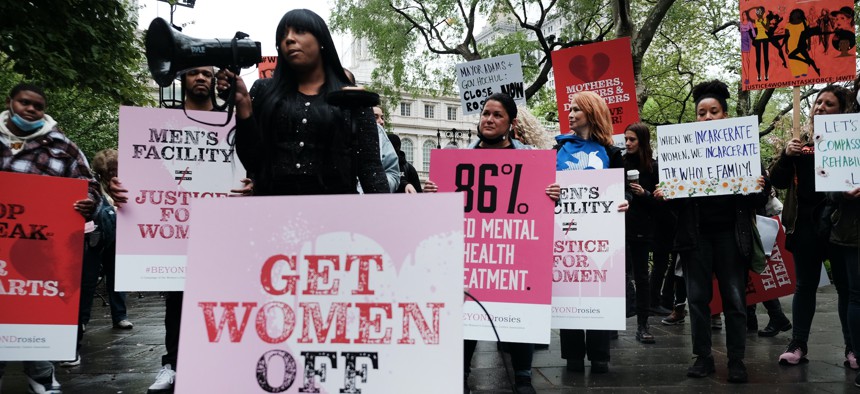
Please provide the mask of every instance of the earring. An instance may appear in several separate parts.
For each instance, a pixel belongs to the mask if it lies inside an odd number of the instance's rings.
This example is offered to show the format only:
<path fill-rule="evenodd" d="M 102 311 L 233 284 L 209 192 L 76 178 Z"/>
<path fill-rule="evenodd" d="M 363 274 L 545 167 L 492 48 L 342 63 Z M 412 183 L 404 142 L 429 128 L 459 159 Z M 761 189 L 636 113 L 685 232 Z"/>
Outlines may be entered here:
<path fill-rule="evenodd" d="M 320 50 L 324 50 L 324 46 L 321 45 L 320 48 Z"/>

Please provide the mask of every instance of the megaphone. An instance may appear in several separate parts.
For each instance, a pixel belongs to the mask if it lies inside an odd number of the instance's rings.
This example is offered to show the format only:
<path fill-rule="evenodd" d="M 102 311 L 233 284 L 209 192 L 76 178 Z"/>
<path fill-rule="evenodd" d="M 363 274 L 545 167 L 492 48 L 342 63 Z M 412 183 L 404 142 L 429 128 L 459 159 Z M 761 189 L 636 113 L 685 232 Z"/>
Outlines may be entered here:
<path fill-rule="evenodd" d="M 159 86 L 164 87 L 171 85 L 176 76 L 183 71 L 192 68 L 206 66 L 228 67 L 237 69 L 251 67 L 262 61 L 261 52 L 261 44 L 246 38 L 222 39 L 199 39 L 186 36 L 175 30 L 163 18 L 156 18 L 150 24 L 145 43 L 148 66 L 153 78 Z"/>

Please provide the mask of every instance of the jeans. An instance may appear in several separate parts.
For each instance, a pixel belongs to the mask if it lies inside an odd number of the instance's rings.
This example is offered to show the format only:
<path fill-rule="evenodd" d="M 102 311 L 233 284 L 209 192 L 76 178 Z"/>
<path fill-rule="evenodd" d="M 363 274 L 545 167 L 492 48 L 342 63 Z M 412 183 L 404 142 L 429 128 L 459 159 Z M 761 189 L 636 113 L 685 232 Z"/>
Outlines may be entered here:
<path fill-rule="evenodd" d="M 699 234 L 697 249 L 683 252 L 681 259 L 685 274 L 693 343 L 693 353 L 700 357 L 710 356 L 712 343 L 711 338 L 712 331 L 710 323 L 711 312 L 709 307 L 713 294 L 713 278 L 716 274 L 725 317 L 727 352 L 729 359 L 742 360 L 745 354 L 746 328 L 746 288 L 749 269 L 747 263 L 741 256 L 737 247 L 734 230 Z"/>
<path fill-rule="evenodd" d="M 534 344 L 528 343 L 505 343 L 509 351 L 513 368 L 516 376 L 531 376 L 531 372 L 534 348 Z M 477 340 L 464 340 L 464 372 L 467 376 L 471 373 L 470 363 L 477 345 Z"/>
<path fill-rule="evenodd" d="M 795 227 L 795 231 L 792 235 L 792 249 L 795 265 L 796 288 L 792 304 L 793 339 L 805 342 L 809 340 L 810 329 L 816 308 L 816 295 L 819 285 L 821 269 L 823 262 L 830 253 L 829 248 L 829 243 L 822 241 L 815 235 L 810 214 L 800 209 Z M 838 307 L 840 318 L 843 322 L 843 335 L 846 341 L 846 346 L 849 342 L 847 331 L 844 322 L 843 316 L 847 307 L 847 296 L 846 292 L 847 284 L 843 275 L 833 275 L 834 284 L 836 288 L 839 300 Z M 842 272 L 844 263 L 840 256 L 831 256 L 831 267 L 833 272 Z"/>
<path fill-rule="evenodd" d="M 115 244 L 105 248 L 102 257 L 102 271 L 104 275 L 110 309 L 111 313 L 112 323 L 114 324 L 127 319 L 126 292 L 115 292 L 116 263 Z"/>
<path fill-rule="evenodd" d="M 83 257 L 78 321 L 77 340 L 76 350 L 80 352 L 83 336 L 83 325 L 88 323 L 90 319 L 95 292 L 98 282 L 98 278 L 101 267 L 100 259 L 101 255 L 100 250 L 94 247 L 89 244 L 90 238 L 88 234 L 85 238 L 85 243 L 83 251 Z"/>
<path fill-rule="evenodd" d="M 586 330 L 560 329 L 560 343 L 562 358 L 569 360 L 574 359 L 582 360 L 586 357 L 591 361 L 610 362 L 610 335 L 611 331 L 605 330 Z"/>

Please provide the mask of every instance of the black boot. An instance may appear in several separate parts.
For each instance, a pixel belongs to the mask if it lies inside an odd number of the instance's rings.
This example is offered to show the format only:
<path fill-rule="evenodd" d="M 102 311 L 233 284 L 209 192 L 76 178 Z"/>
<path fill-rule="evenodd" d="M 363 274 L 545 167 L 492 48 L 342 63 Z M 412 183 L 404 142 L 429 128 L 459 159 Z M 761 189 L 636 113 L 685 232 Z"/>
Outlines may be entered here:
<path fill-rule="evenodd" d="M 638 324 L 637 332 L 635 336 L 636 340 L 644 344 L 651 344 L 655 343 L 655 338 L 650 332 L 647 322 Z"/>
<path fill-rule="evenodd" d="M 758 336 L 763 337 L 773 337 L 777 335 L 781 332 L 787 331 L 792 329 L 792 325 L 790 321 L 781 310 L 768 311 L 769 317 L 769 321 L 766 327 L 762 330 L 758 331 Z"/>

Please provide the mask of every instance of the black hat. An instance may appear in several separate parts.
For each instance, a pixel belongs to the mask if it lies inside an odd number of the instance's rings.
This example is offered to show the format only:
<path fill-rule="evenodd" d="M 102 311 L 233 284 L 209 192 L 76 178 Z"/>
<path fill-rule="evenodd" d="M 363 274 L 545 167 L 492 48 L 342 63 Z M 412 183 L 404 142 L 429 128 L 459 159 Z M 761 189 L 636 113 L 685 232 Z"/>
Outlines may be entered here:
<path fill-rule="evenodd" d="M 854 10 L 852 7 L 844 6 L 845 7 L 841 7 L 838 11 L 832 11 L 830 15 L 834 17 L 840 14 L 843 14 L 848 17 L 852 19 L 854 18 L 854 14 L 855 14 Z"/>

